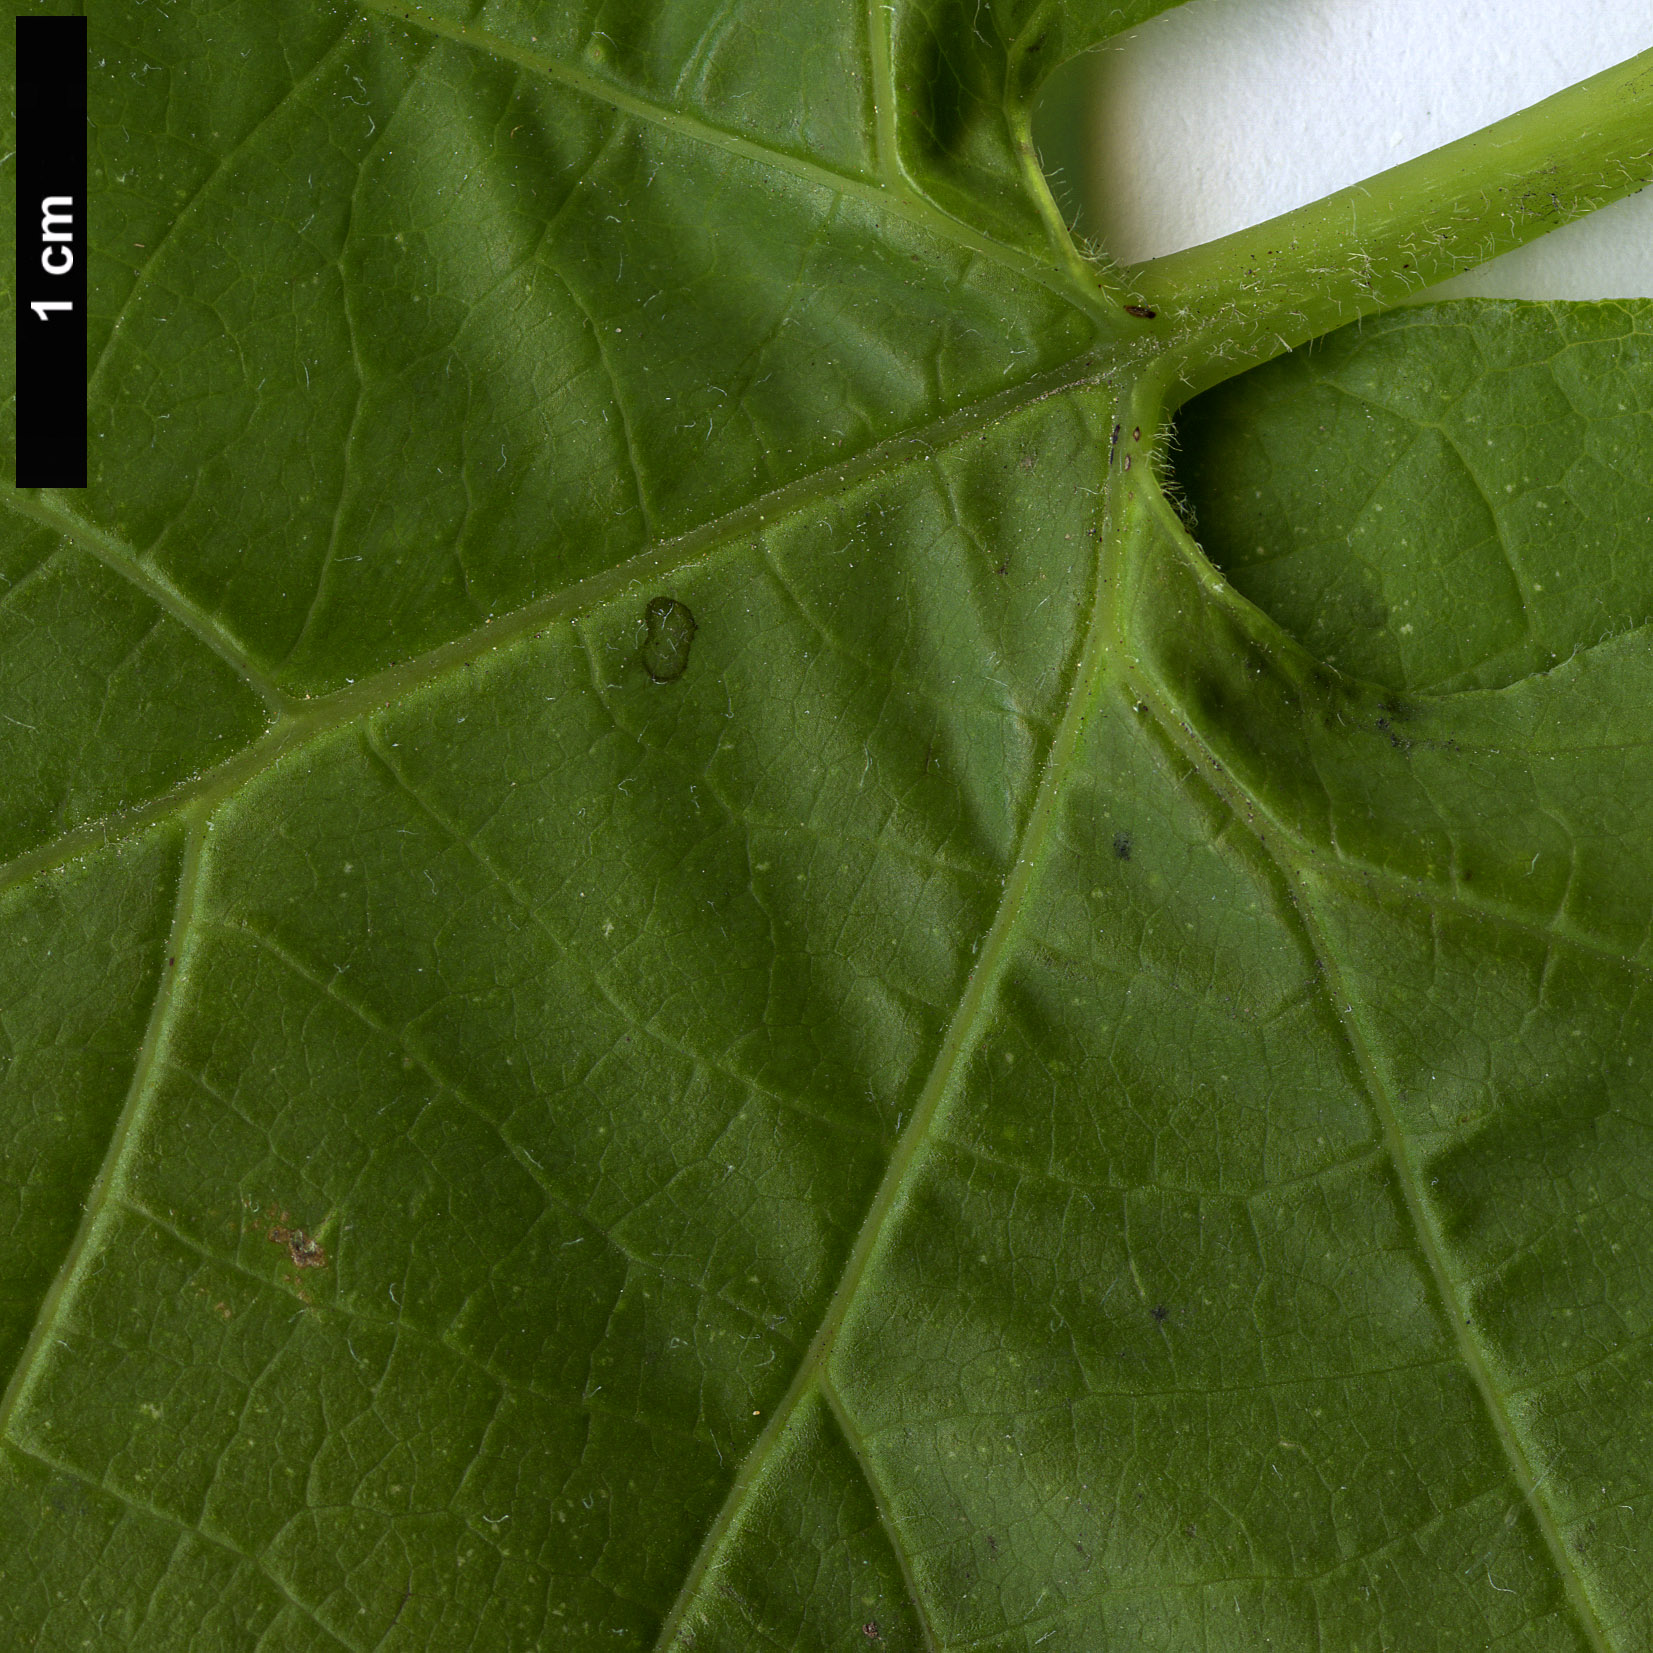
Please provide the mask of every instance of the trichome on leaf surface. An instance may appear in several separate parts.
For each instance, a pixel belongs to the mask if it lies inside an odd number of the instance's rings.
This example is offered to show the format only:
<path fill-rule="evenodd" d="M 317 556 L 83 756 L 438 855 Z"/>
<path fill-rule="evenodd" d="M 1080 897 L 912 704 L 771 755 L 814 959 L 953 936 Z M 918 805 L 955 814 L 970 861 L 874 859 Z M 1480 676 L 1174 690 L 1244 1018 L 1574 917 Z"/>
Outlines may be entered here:
<path fill-rule="evenodd" d="M 1646 304 L 1395 306 L 1426 284 L 1641 185 L 1653 174 L 1653 56 L 1281 221 L 1125 272 L 1077 252 L 1040 175 L 1027 110 L 1051 69 L 1164 7 L 1083 0 L 444 0 L 428 5 L 158 1 L 94 11 L 92 480 L 85 494 L 9 491 L 0 548 L 0 1141 L 0 1638 L 8 1647 L 336 1653 L 340 1650 L 901 1649 L 983 1653 L 1644 1650 L 1653 1645 L 1653 315 Z M 1181 410 L 1181 499 L 1168 503 L 1168 421 Z"/>

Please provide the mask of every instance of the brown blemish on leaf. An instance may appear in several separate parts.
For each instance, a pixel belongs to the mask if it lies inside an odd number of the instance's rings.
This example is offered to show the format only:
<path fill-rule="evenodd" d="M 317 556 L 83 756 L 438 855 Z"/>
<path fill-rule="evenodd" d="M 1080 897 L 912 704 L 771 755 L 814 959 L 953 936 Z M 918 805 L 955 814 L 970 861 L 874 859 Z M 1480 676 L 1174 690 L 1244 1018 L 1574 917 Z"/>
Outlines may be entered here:
<path fill-rule="evenodd" d="M 301 1228 L 277 1224 L 269 1229 L 266 1237 L 271 1242 L 285 1246 L 293 1266 L 297 1268 L 325 1267 L 328 1261 L 325 1249 Z"/>

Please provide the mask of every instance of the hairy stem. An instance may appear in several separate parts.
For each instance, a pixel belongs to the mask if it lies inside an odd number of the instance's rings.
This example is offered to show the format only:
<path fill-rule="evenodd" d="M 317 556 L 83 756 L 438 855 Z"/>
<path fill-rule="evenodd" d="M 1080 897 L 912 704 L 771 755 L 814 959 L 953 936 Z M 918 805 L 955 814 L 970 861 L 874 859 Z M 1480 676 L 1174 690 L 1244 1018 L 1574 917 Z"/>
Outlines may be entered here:
<path fill-rule="evenodd" d="M 1218 240 L 1142 264 L 1126 273 L 1174 347 L 1163 360 L 1166 394 L 1173 403 L 1349 321 L 1393 306 L 1416 292 L 1632 193 L 1653 181 L 1653 50 L 1592 77 L 1501 122 L 1294 211 Z"/>

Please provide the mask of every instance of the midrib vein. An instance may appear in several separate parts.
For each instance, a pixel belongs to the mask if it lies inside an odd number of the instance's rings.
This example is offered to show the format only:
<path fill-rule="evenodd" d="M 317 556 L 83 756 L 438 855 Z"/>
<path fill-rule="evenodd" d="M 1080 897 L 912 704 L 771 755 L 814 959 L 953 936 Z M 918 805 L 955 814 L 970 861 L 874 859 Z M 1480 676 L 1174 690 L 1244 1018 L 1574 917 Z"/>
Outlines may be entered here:
<path fill-rule="evenodd" d="M 1112 494 L 1104 498 L 1101 537 L 1089 600 L 1086 631 L 1066 705 L 1042 770 L 1037 791 L 997 908 L 908 1123 L 897 1142 L 816 1331 L 791 1382 L 740 1465 L 655 1640 L 656 1653 L 671 1649 L 761 1472 L 798 1407 L 826 1372 L 836 1340 L 891 1219 L 899 1213 L 938 1111 L 982 1033 L 984 1014 L 1009 954 L 1015 930 L 1048 846 L 1056 807 L 1098 690 L 1106 660 L 1106 567 L 1111 553 Z"/>
<path fill-rule="evenodd" d="M 418 4 L 399 4 L 392 0 L 354 0 L 355 5 L 530 71 L 630 117 L 692 141 L 793 176 L 831 193 L 855 197 L 878 211 L 894 216 L 1055 292 L 1076 307 L 1099 317 L 1104 309 L 1096 298 L 1050 262 L 1003 243 L 942 211 L 904 182 L 872 183 L 756 141 L 676 109 L 654 103 L 554 57 L 472 26 L 457 23 Z M 880 168 L 899 181 L 893 153 L 893 116 L 886 136 L 875 135 Z M 880 79 L 877 43 L 869 40 L 875 91 Z"/>
<path fill-rule="evenodd" d="M 274 767 L 280 760 L 347 725 L 390 707 L 458 672 L 482 656 L 648 583 L 678 574 L 727 547 L 733 541 L 878 474 L 932 458 L 936 451 L 1045 399 L 1085 384 L 1096 365 L 1083 351 L 1064 364 L 915 429 L 895 434 L 852 458 L 800 478 L 681 535 L 642 550 L 621 563 L 534 600 L 420 656 L 315 699 L 287 697 L 290 712 L 242 751 L 154 798 L 82 824 L 0 866 L 1 891 L 170 817 L 195 803 L 213 806 Z M 145 590 L 124 556 L 105 562 Z M 55 519 L 47 525 L 66 531 Z"/>
<path fill-rule="evenodd" d="M 1254 842 L 1279 877 L 1291 901 L 1301 938 L 1324 976 L 1327 999 L 1377 1119 L 1407 1212 L 1442 1310 L 1450 1324 L 1460 1361 L 1469 1373 L 1514 1482 L 1539 1531 L 1574 1614 L 1594 1653 L 1614 1653 L 1569 1553 L 1524 1444 L 1507 1411 L 1484 1350 L 1473 1333 L 1446 1257 L 1444 1240 L 1426 1202 L 1391 1092 L 1373 1052 L 1374 1047 L 1303 877 L 1270 838 L 1229 805 L 1236 827 Z M 1227 803 L 1231 791 L 1239 793 L 1271 827 L 1276 823 L 1264 800 L 1246 788 L 1199 735 L 1192 720 L 1170 704 L 1150 673 L 1130 673 L 1130 685 L 1151 709 L 1161 734 Z M 1278 835 L 1289 844 L 1293 836 L 1283 831 Z"/>
<path fill-rule="evenodd" d="M 62 1262 L 41 1301 L 31 1330 L 0 1400 L 0 1440 L 8 1439 L 15 1414 L 24 1399 L 42 1350 L 54 1331 L 58 1317 L 84 1263 L 95 1253 L 98 1235 L 123 1170 L 127 1145 L 140 1130 L 151 1092 L 150 1080 L 162 1049 L 178 984 L 188 964 L 184 949 L 192 921 L 207 833 L 206 823 L 200 820 L 190 831 L 179 872 L 173 912 L 147 1028 L 137 1053 L 127 1094 L 98 1170 L 86 1194 L 80 1222 Z"/>

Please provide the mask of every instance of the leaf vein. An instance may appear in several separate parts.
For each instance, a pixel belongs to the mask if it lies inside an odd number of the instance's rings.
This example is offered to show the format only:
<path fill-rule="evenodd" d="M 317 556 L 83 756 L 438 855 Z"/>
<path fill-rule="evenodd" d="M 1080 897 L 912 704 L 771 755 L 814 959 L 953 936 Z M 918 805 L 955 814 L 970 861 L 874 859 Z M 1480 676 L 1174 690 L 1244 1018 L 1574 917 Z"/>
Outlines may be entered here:
<path fill-rule="evenodd" d="M 480 29 L 454 23 L 418 5 L 393 4 L 388 0 L 355 0 L 362 9 L 412 23 L 427 32 L 542 75 L 576 93 L 638 121 L 795 177 L 807 184 L 835 194 L 854 196 L 879 212 L 898 217 L 942 240 L 977 254 L 1058 294 L 1074 307 L 1096 316 L 1102 309 L 1095 299 L 1052 262 L 1026 253 L 975 230 L 909 189 L 869 181 L 759 142 L 685 112 L 662 106 L 568 65 L 547 54 L 535 53 Z"/>
<path fill-rule="evenodd" d="M 311 1625 L 325 1636 L 331 1644 L 352 1653 L 367 1653 L 328 1628 L 283 1579 L 263 1562 L 226 1538 L 190 1524 L 177 1515 L 106 1480 L 93 1478 L 83 1471 L 32 1446 L 13 1441 L 8 1444 L 20 1454 L 57 1473 L 67 1476 L 109 1496 L 137 1512 L 158 1520 L 251 1566 Z"/>
<path fill-rule="evenodd" d="M 140 592 L 211 650 L 264 702 L 269 717 L 278 718 L 293 711 L 293 701 L 253 661 L 246 651 L 215 618 L 194 604 L 164 575 L 146 565 L 135 550 L 119 542 L 113 535 L 75 514 L 49 493 L 34 495 L 10 489 L 4 500 L 13 512 L 52 530 Z M 26 582 L 19 581 L 5 596 L 9 597 Z"/>
<path fill-rule="evenodd" d="M 242 751 L 158 797 L 86 823 L 0 865 L 0 892 L 199 803 L 216 804 L 300 749 L 448 677 L 478 659 L 642 585 L 684 571 L 729 549 L 735 541 L 773 519 L 801 512 L 865 477 L 888 472 L 1050 397 L 1078 389 L 1094 377 L 1092 360 L 1082 352 L 1060 367 L 946 415 L 932 423 L 891 437 L 853 458 L 814 472 L 676 537 L 645 548 L 626 561 L 533 600 L 453 640 L 328 695 L 296 702 L 296 709 Z"/>
<path fill-rule="evenodd" d="M 1471 1330 L 1446 1259 L 1444 1243 L 1429 1212 L 1392 1096 L 1373 1052 L 1375 1048 L 1354 1007 L 1354 993 L 1343 984 L 1344 968 L 1331 947 L 1302 876 L 1262 833 L 1251 834 L 1279 880 L 1286 902 L 1283 910 L 1324 978 L 1326 1001 L 1379 1122 L 1413 1231 L 1462 1363 L 1477 1389 L 1484 1413 L 1508 1465 L 1514 1483 L 1531 1512 L 1578 1625 L 1596 1653 L 1612 1653 L 1581 1578 L 1568 1553 L 1556 1519 L 1494 1379 L 1487 1357 Z M 1179 730 L 1199 748 L 1191 755 L 1202 770 L 1219 763 L 1190 722 L 1166 705 L 1157 686 L 1144 679 L 1137 687 L 1163 732 L 1180 747 Z M 1269 815 L 1262 802 L 1231 775 L 1232 783 L 1260 813 Z"/>
<path fill-rule="evenodd" d="M 796 1408 L 828 1369 L 836 1337 L 892 1217 L 900 1212 L 908 1184 L 929 1143 L 932 1125 L 982 1031 L 984 1013 L 1005 963 L 1034 878 L 1054 837 L 1056 805 L 1102 677 L 1105 658 L 1103 561 L 1099 557 L 1093 573 L 1084 643 L 1069 686 L 1065 708 L 1047 755 L 1004 891 L 908 1123 L 894 1149 L 818 1327 L 790 1385 L 741 1464 L 656 1638 L 656 1653 L 667 1653 L 715 1562 L 754 1481 Z"/>
<path fill-rule="evenodd" d="M 874 1506 L 883 1534 L 896 1562 L 927 1653 L 940 1653 L 940 1646 L 919 1588 L 908 1544 L 901 1531 L 885 1487 L 877 1474 L 861 1432 L 829 1376 L 823 1373 L 820 1386 L 823 1399 L 846 1447 L 857 1466 Z"/>
<path fill-rule="evenodd" d="M 39 1367 L 40 1359 L 77 1285 L 83 1265 L 93 1256 L 112 1199 L 120 1193 L 127 1147 L 141 1133 L 153 1087 L 151 1081 L 162 1056 L 179 981 L 182 976 L 205 849 L 205 827 L 198 823 L 191 831 L 179 871 L 172 920 L 164 946 L 169 962 L 159 967 L 156 990 L 144 1035 L 136 1054 L 126 1096 L 97 1171 L 83 1199 L 81 1219 L 63 1259 L 39 1305 L 36 1318 L 0 1399 L 0 1441 L 7 1438 Z"/>

